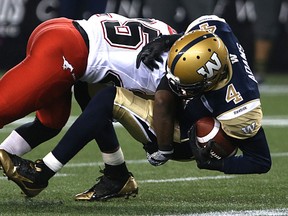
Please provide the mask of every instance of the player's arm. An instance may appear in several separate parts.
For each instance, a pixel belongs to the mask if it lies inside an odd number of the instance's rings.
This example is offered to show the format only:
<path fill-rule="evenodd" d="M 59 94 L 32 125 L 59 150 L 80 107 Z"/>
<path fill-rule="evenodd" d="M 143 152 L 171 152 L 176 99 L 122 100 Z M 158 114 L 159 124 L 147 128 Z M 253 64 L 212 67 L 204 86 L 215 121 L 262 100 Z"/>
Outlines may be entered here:
<path fill-rule="evenodd" d="M 161 165 L 168 161 L 172 155 L 174 150 L 172 145 L 173 141 L 174 125 L 177 99 L 173 92 L 170 90 L 166 76 L 164 76 L 161 81 L 159 85 L 155 94 L 154 104 L 153 109 L 153 126 L 156 134 L 158 146 L 159 151 L 147 156 L 148 160 L 152 165 L 156 166 Z"/>
<path fill-rule="evenodd" d="M 174 122 L 175 102 L 175 98 L 173 94 L 169 91 L 165 90 L 160 90 L 156 92 L 155 96 L 153 112 L 153 124 L 157 138 L 159 150 L 172 150 L 172 146 L 174 129 Z"/>

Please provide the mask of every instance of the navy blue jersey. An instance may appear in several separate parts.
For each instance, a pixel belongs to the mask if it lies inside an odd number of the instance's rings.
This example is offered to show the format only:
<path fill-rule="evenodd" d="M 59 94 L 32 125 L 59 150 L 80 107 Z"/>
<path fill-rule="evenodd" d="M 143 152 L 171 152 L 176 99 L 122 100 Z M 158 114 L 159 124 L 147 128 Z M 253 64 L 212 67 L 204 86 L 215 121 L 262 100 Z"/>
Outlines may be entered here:
<path fill-rule="evenodd" d="M 202 95 L 187 102 L 183 113 L 180 117 L 181 133 L 182 138 L 186 137 L 187 132 L 194 122 L 202 117 L 209 116 L 216 118 L 221 122 L 222 129 L 229 135 L 238 139 L 245 139 L 254 136 L 261 126 L 262 110 L 261 112 L 260 96 L 258 88 L 258 84 L 250 68 L 243 48 L 229 26 L 224 20 L 216 16 L 203 16 L 191 23 L 187 29 L 186 33 L 198 29 L 207 30 L 215 34 L 222 39 L 228 50 L 232 69 L 229 73 L 230 81 L 220 88 L 207 92 Z"/>
<path fill-rule="evenodd" d="M 229 26 L 224 20 L 214 16 L 207 16 L 206 19 L 202 17 L 202 22 L 201 20 L 192 27 L 190 25 L 187 30 L 190 31 L 198 29 L 202 29 L 206 30 L 213 29 L 213 33 L 214 33 L 220 37 L 226 46 L 228 50 L 232 67 L 232 77 L 229 83 L 221 89 L 207 93 L 202 98 L 202 100 L 208 102 L 212 112 L 212 116 L 216 117 L 223 113 L 249 101 L 260 98 L 257 82 L 248 64 L 246 56 L 243 48 Z M 237 100 L 237 98 L 229 100 L 229 94 L 232 96 L 234 90 L 239 93 L 243 100 Z M 194 24 L 197 20 L 193 22 Z"/>

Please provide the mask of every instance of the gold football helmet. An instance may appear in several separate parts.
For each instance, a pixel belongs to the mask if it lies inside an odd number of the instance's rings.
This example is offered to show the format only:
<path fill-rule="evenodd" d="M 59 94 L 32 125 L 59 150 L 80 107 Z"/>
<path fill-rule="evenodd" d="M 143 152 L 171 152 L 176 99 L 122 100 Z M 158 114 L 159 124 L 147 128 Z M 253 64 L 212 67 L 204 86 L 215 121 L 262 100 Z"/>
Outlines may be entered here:
<path fill-rule="evenodd" d="M 194 31 L 184 35 L 174 43 L 169 52 L 166 69 L 170 87 L 177 95 L 184 97 L 193 97 L 216 88 L 218 83 L 222 80 L 226 78 L 231 67 L 228 51 L 222 40 L 216 35 L 207 31 L 199 30 Z"/>

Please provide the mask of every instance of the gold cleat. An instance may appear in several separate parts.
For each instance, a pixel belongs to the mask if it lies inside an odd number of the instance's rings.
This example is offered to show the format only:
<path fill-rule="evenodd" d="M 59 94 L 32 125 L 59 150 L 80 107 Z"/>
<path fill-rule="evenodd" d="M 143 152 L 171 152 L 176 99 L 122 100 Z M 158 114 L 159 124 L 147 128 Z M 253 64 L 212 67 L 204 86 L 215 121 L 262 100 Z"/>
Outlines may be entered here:
<path fill-rule="evenodd" d="M 44 183 L 39 184 L 36 180 L 37 175 L 38 175 L 41 170 L 37 165 L 37 161 L 35 164 L 33 161 L 27 160 L 12 154 L 8 153 L 4 150 L 0 149 L 0 166 L 3 170 L 4 174 L 8 177 L 8 180 L 12 180 L 14 182 L 19 186 L 26 196 L 31 197 L 33 197 L 37 195 L 44 189 L 48 186 L 48 181 Z"/>
<path fill-rule="evenodd" d="M 104 201 L 108 199 L 120 197 L 125 197 L 127 200 L 130 196 L 135 197 L 138 193 L 138 188 L 136 180 L 130 172 L 130 175 L 126 182 L 122 182 L 118 180 L 112 179 L 104 175 L 98 178 L 99 182 L 96 183 L 93 187 L 86 191 L 82 193 L 76 195 L 75 198 L 76 201 Z"/>

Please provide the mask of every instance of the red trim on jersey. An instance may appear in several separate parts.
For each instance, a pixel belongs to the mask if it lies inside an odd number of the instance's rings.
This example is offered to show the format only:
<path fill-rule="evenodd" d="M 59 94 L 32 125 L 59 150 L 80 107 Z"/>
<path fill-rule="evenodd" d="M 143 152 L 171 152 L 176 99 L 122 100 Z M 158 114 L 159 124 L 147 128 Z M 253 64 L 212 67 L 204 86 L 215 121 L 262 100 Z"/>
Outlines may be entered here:
<path fill-rule="evenodd" d="M 169 33 L 172 34 L 177 34 L 177 31 L 172 28 L 171 26 L 167 25 Z"/>

